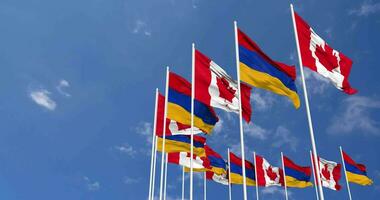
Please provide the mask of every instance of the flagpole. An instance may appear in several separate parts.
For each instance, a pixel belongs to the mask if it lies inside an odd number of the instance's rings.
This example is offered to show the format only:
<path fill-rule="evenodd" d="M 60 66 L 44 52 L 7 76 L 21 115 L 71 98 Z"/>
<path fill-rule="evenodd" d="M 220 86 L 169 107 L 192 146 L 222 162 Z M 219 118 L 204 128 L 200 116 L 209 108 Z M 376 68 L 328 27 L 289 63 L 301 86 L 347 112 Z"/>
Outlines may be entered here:
<path fill-rule="evenodd" d="M 152 187 L 151 200 L 155 199 L 154 198 L 155 190 L 155 182 L 156 172 L 156 168 L 157 152 L 157 136 L 155 136 L 154 139 L 154 156 L 153 171 L 152 183 Z"/>
<path fill-rule="evenodd" d="M 254 154 L 254 165 L 255 177 L 256 193 L 256 199 L 259 200 L 259 196 L 258 185 L 257 168 L 256 163 L 256 152 L 252 153 Z M 244 163 L 245 165 L 245 161 L 244 159 Z"/>
<path fill-rule="evenodd" d="M 152 193 L 152 188 L 153 170 L 154 157 L 155 143 L 155 138 L 156 132 L 155 134 L 156 128 L 156 119 L 157 108 L 158 92 L 158 88 L 156 88 L 155 95 L 155 101 L 154 118 L 153 124 L 152 139 L 151 157 L 150 175 L 149 184 L 149 194 L 148 199 L 151 199 Z"/>
<path fill-rule="evenodd" d="M 232 187 L 231 189 L 231 172 L 230 157 L 230 150 L 228 147 L 228 178 L 229 194 L 229 200 L 232 200 L 232 196 L 231 191 Z"/>
<path fill-rule="evenodd" d="M 206 178 L 206 172 L 204 172 L 204 200 L 207 200 L 207 186 L 206 183 L 207 185 Z"/>
<path fill-rule="evenodd" d="M 317 181 L 316 179 L 314 167 L 316 165 L 312 164 L 314 163 L 313 160 L 312 152 L 310 150 L 310 157 L 312 165 L 312 171 L 314 179 L 314 185 L 315 183 L 314 189 L 315 187 L 316 196 L 317 200 L 319 200 Z"/>
<path fill-rule="evenodd" d="M 241 152 L 242 159 L 244 164 L 242 164 L 243 182 L 243 192 L 244 200 L 247 200 L 247 194 L 246 177 L 245 158 L 244 138 L 243 131 L 242 111 L 241 89 L 240 84 L 240 71 L 239 62 L 240 64 L 239 58 L 238 39 L 237 23 L 238 22 L 234 21 L 235 45 L 235 54 L 236 58 L 237 76 L 238 89 L 239 109 L 239 118 L 240 132 Z"/>
<path fill-rule="evenodd" d="M 166 200 L 167 194 L 166 196 L 167 192 L 167 175 L 168 159 L 168 153 L 166 153 L 165 160 L 165 172 L 164 187 L 164 194 L 163 199 Z"/>
<path fill-rule="evenodd" d="M 316 145 L 314 135 L 312 120 L 309 105 L 309 103 L 307 91 L 306 84 L 304 76 L 303 66 L 302 62 L 300 49 L 299 45 L 298 34 L 297 32 L 295 18 L 293 5 L 291 4 L 290 3 L 294 31 L 297 48 L 298 55 L 299 61 L 299 66 L 301 74 L 303 88 L 304 94 L 305 103 L 307 115 L 311 141 L 312 145 L 312 149 L 315 163 L 318 163 L 318 159 Z M 321 200 L 324 200 L 323 190 L 321 184 L 318 184 L 319 191 Z M 320 176 L 319 169 L 318 165 L 315 169 L 317 176 L 316 174 L 319 183 L 321 183 L 320 180 Z"/>
<path fill-rule="evenodd" d="M 288 196 L 287 187 L 286 179 L 285 168 L 284 163 L 283 152 L 281 152 L 281 158 L 282 162 L 283 174 L 284 182 L 285 196 L 286 200 L 288 200 Z"/>
<path fill-rule="evenodd" d="M 352 198 L 349 184 L 347 174 L 345 163 L 343 155 L 342 147 L 340 145 L 339 149 L 340 147 L 340 152 L 343 165 L 343 167 L 345 175 L 346 182 L 349 196 L 349 199 L 352 200 Z"/>
<path fill-rule="evenodd" d="M 190 158 L 191 156 L 190 163 L 190 200 L 193 200 L 193 152 L 194 128 L 194 105 L 195 87 L 195 45 L 196 44 L 192 43 L 192 78 L 191 97 L 191 148 L 191 153 Z"/>
<path fill-rule="evenodd" d="M 184 186 L 185 180 L 184 182 L 185 176 L 185 168 L 183 165 L 182 170 L 182 200 L 184 200 L 184 189 L 185 191 Z"/>
<path fill-rule="evenodd" d="M 164 111 L 163 130 L 163 134 L 162 138 L 163 138 L 162 142 L 161 167 L 160 186 L 160 191 L 159 200 L 162 200 L 163 198 L 163 186 L 164 174 L 165 148 L 166 129 L 167 108 L 168 96 L 169 78 L 169 67 L 168 66 L 166 70 L 166 74 L 165 93 L 165 100 Z"/>

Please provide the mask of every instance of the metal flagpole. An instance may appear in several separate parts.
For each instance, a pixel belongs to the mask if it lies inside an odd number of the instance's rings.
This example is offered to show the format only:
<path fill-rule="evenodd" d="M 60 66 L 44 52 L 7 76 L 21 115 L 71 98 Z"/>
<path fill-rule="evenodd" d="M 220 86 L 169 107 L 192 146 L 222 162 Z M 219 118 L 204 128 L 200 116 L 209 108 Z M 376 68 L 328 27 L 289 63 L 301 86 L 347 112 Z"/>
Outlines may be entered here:
<path fill-rule="evenodd" d="M 316 165 L 312 164 L 314 163 L 313 160 L 312 152 L 310 150 L 310 157 L 312 165 L 312 171 L 314 179 L 315 189 L 316 195 L 316 199 L 319 200 L 317 181 L 316 179 L 314 167 Z"/>
<path fill-rule="evenodd" d="M 241 152 L 242 159 L 244 164 L 242 164 L 243 182 L 243 192 L 244 200 L 247 200 L 247 194 L 246 177 L 245 158 L 245 154 L 243 129 L 242 110 L 241 90 L 240 83 L 240 71 L 239 62 L 240 64 L 239 57 L 238 38 L 237 23 L 238 22 L 234 21 L 235 42 L 235 54 L 236 58 L 237 76 L 238 89 L 239 107 L 239 118 L 240 132 Z"/>
<path fill-rule="evenodd" d="M 230 157 L 230 151 L 228 147 L 228 178 L 229 194 L 229 200 L 232 200 L 232 196 L 231 191 L 232 187 L 231 189 L 231 172 Z"/>
<path fill-rule="evenodd" d="M 166 131 L 166 127 L 167 109 L 168 96 L 169 78 L 169 67 L 167 67 L 166 72 L 166 76 L 165 95 L 165 102 L 164 111 L 163 130 L 163 137 L 162 135 L 163 140 L 162 142 L 161 167 L 160 186 L 160 191 L 159 200 L 162 200 L 163 198 L 163 187 L 164 173 L 165 155 L 165 145 Z"/>
<path fill-rule="evenodd" d="M 196 44 L 192 43 L 192 78 L 191 97 L 191 148 L 191 153 L 190 158 L 191 156 L 190 163 L 190 200 L 193 200 L 193 151 L 194 127 L 194 105 L 195 87 L 195 45 Z"/>
<path fill-rule="evenodd" d="M 253 155 L 254 153 L 254 166 L 255 170 L 254 168 L 255 174 L 255 178 L 256 192 L 256 199 L 259 200 L 259 196 L 258 185 L 257 168 L 256 163 L 256 154 L 254 151 Z M 245 165 L 245 160 L 244 163 Z"/>
<path fill-rule="evenodd" d="M 343 169 L 344 169 L 345 176 L 347 187 L 348 192 L 349 196 L 349 199 L 352 200 L 352 198 L 349 184 L 347 174 L 346 168 L 343 155 L 342 147 L 340 145 L 340 152 L 343 165 Z"/>
<path fill-rule="evenodd" d="M 166 153 L 165 160 L 165 171 L 164 186 L 164 192 L 163 199 L 166 200 L 167 186 L 167 175 L 168 159 L 168 153 Z"/>
<path fill-rule="evenodd" d="M 206 172 L 204 172 L 204 200 L 208 199 L 207 198 L 207 187 L 206 176 Z"/>
<path fill-rule="evenodd" d="M 284 185 L 285 193 L 285 199 L 288 200 L 288 196 L 287 187 L 285 169 L 284 163 L 283 152 L 281 152 L 282 167 L 283 169 Z"/>
<path fill-rule="evenodd" d="M 318 163 L 317 154 L 316 144 L 315 141 L 313 128 L 311 115 L 309 105 L 307 90 L 304 75 L 303 66 L 302 62 L 300 49 L 299 45 L 298 34 L 297 32 L 295 19 L 293 6 L 294 5 L 290 4 L 294 30 L 296 43 L 297 47 L 299 62 L 299 66 L 301 73 L 302 82 L 304 94 L 305 103 L 308 121 L 308 125 L 309 125 L 312 148 L 315 163 Z M 322 185 L 318 184 L 319 191 L 321 200 L 324 200 Z M 319 167 L 315 167 L 316 172 L 318 181 L 320 183 L 320 178 Z"/>
<path fill-rule="evenodd" d="M 156 168 L 157 152 L 157 136 L 155 136 L 154 139 L 154 155 L 153 172 L 152 183 L 152 187 L 151 200 L 155 199 L 154 198 L 155 190 L 155 182 L 156 172 Z"/>
<path fill-rule="evenodd" d="M 156 118 L 157 108 L 158 92 L 158 88 L 156 88 L 155 97 L 155 101 L 154 118 L 153 126 L 152 137 L 152 141 L 151 158 L 150 174 L 149 187 L 149 194 L 148 199 L 151 199 L 152 193 L 152 186 L 153 172 L 154 157 L 155 143 L 155 138 L 156 132 L 155 134 L 156 128 Z"/>
<path fill-rule="evenodd" d="M 184 189 L 185 180 L 184 182 L 185 176 L 185 168 L 183 165 L 182 170 L 182 200 L 184 200 L 184 193 L 185 187 Z"/>

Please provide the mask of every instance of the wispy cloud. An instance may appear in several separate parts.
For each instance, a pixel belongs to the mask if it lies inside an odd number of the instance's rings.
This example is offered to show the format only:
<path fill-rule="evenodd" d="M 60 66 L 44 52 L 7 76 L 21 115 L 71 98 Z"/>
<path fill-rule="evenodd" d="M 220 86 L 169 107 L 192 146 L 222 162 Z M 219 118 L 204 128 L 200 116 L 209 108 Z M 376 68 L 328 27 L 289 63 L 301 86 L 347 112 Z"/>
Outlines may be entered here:
<path fill-rule="evenodd" d="M 277 147 L 277 148 L 287 145 L 285 146 L 289 146 L 291 150 L 296 151 L 297 146 L 299 141 L 298 141 L 297 137 L 296 137 L 293 135 L 291 133 L 287 128 L 283 126 L 278 126 L 274 134 L 274 141 L 272 144 L 273 147 Z"/>
<path fill-rule="evenodd" d="M 283 188 L 279 187 L 278 187 L 272 186 L 274 187 L 266 187 L 261 190 L 261 193 L 264 195 L 272 195 L 279 194 L 285 196 L 285 192 Z M 291 198 L 292 194 L 288 189 L 288 197 Z"/>
<path fill-rule="evenodd" d="M 343 101 L 341 108 L 341 112 L 332 118 L 331 123 L 327 130 L 329 133 L 338 134 L 346 134 L 350 133 L 355 130 L 360 130 L 365 131 L 365 133 L 376 135 L 380 135 L 380 123 L 376 120 L 371 117 L 371 111 L 380 109 L 380 101 L 368 97 L 360 96 L 350 96 Z"/>
<path fill-rule="evenodd" d="M 269 131 L 265 129 L 260 126 L 253 123 L 248 123 L 250 124 L 244 124 L 243 129 L 244 127 L 244 133 L 249 136 L 258 139 L 263 140 L 267 139 L 268 134 L 269 136 Z"/>
<path fill-rule="evenodd" d="M 146 138 L 146 139 L 149 145 L 150 144 L 152 143 L 152 138 L 153 130 L 152 123 L 146 122 L 140 122 L 135 129 L 136 133 L 137 133 L 141 135 Z"/>
<path fill-rule="evenodd" d="M 34 102 L 40 106 L 41 106 L 51 111 L 53 111 L 56 109 L 57 105 L 55 101 L 51 99 L 49 91 L 44 89 L 39 89 L 35 90 L 31 90 L 29 95 Z"/>
<path fill-rule="evenodd" d="M 378 2 L 374 3 L 371 1 L 364 1 L 358 8 L 349 10 L 349 14 L 351 15 L 362 16 L 368 16 L 375 13 L 380 12 L 380 3 Z"/>
<path fill-rule="evenodd" d="M 118 146 L 114 146 L 114 149 L 120 152 L 121 153 L 125 154 L 131 157 L 134 157 L 137 153 L 137 152 L 131 145 L 127 144 L 125 144 Z"/>
<path fill-rule="evenodd" d="M 59 83 L 56 87 L 57 91 L 62 95 L 67 97 L 71 97 L 72 96 L 68 93 L 64 91 L 64 89 L 70 87 L 70 85 L 68 81 L 63 79 L 59 81 Z"/>
<path fill-rule="evenodd" d="M 254 90 L 251 96 L 251 101 L 253 102 L 255 111 L 265 111 L 271 108 L 275 102 L 277 100 L 271 92 L 256 90 Z"/>
<path fill-rule="evenodd" d="M 92 181 L 89 177 L 85 176 L 84 175 L 83 179 L 86 185 L 86 188 L 90 191 L 96 191 L 100 189 L 100 183 L 97 181 Z"/>
<path fill-rule="evenodd" d="M 327 88 L 328 88 L 330 83 L 329 80 L 328 80 L 315 72 L 312 71 L 308 69 L 304 69 L 304 74 L 305 78 L 307 81 L 307 85 L 308 91 L 309 91 L 313 94 L 326 94 L 325 92 Z M 301 82 L 301 78 L 297 79 Z"/>
<path fill-rule="evenodd" d="M 219 120 L 215 126 L 214 125 L 213 132 L 216 134 L 220 133 L 223 129 L 223 125 L 224 121 L 221 119 L 219 119 Z"/>
<path fill-rule="evenodd" d="M 149 37 L 150 36 L 152 35 L 151 31 L 149 30 L 146 22 L 140 19 L 138 19 L 137 21 L 136 19 L 134 26 L 132 30 L 132 33 L 137 34 L 142 34 Z"/>
<path fill-rule="evenodd" d="M 123 182 L 126 184 L 135 184 L 141 181 L 141 179 L 139 178 L 125 177 L 124 178 Z"/>

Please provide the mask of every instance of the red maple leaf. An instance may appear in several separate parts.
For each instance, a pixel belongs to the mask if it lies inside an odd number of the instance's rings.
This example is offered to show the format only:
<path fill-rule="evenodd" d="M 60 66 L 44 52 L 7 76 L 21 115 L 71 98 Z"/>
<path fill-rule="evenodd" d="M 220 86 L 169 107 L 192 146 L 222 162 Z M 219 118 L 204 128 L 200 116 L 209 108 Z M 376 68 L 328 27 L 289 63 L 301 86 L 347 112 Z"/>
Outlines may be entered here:
<path fill-rule="evenodd" d="M 328 165 L 326 164 L 325 163 L 324 167 L 321 172 L 324 177 L 328 180 L 330 180 L 331 175 L 330 174 L 329 170 L 328 169 Z"/>
<path fill-rule="evenodd" d="M 271 180 L 275 181 L 277 177 L 277 173 L 273 172 L 272 167 L 271 165 L 266 171 L 267 175 Z"/>

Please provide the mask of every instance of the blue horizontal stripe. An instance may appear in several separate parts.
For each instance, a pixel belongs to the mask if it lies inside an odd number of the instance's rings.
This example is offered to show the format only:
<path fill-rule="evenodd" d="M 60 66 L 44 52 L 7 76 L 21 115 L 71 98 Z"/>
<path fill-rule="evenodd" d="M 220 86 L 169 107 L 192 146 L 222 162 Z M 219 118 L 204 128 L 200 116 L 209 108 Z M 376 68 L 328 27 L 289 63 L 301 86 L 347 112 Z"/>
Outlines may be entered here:
<path fill-rule="evenodd" d="M 367 176 L 367 174 L 364 170 L 364 172 L 362 171 L 358 168 L 357 167 L 346 162 L 345 163 L 346 171 L 349 172 L 356 174 Z"/>
<path fill-rule="evenodd" d="M 190 136 L 182 135 L 172 135 L 170 136 L 166 136 L 165 139 L 174 141 L 181 142 L 185 143 L 190 144 L 191 142 Z M 194 143 L 194 147 L 198 148 L 202 148 L 204 147 L 204 143 L 202 143 L 198 141 L 194 140 L 193 145 Z"/>
<path fill-rule="evenodd" d="M 285 73 L 269 63 L 260 56 L 255 52 L 251 51 L 240 45 L 239 48 L 239 56 L 240 62 L 241 62 L 253 69 L 267 74 L 278 79 L 288 88 L 293 91 L 297 92 L 296 86 L 295 83 L 291 77 L 290 77 Z"/>
<path fill-rule="evenodd" d="M 233 163 L 230 163 L 230 167 L 231 173 L 240 174 L 242 176 L 243 176 L 242 169 L 243 168 Z M 246 176 L 251 179 L 254 180 L 255 180 L 255 176 L 254 169 L 247 169 L 246 167 Z"/>
<path fill-rule="evenodd" d="M 194 115 L 202 119 L 205 123 L 210 125 L 214 125 L 217 123 L 218 119 L 210 110 L 210 108 L 204 104 L 194 99 Z M 170 102 L 179 105 L 191 114 L 191 97 L 184 94 L 180 93 L 173 89 L 169 88 L 168 102 Z"/>
<path fill-rule="evenodd" d="M 308 176 L 304 173 L 293 169 L 288 167 L 285 167 L 285 174 L 286 176 L 290 176 L 300 181 L 304 181 L 309 182 L 310 180 L 310 176 Z"/>
<path fill-rule="evenodd" d="M 208 155 L 207 158 L 209 159 L 210 163 L 211 166 L 214 167 L 226 169 L 226 162 L 221 158 L 216 158 L 218 157 Z"/>

